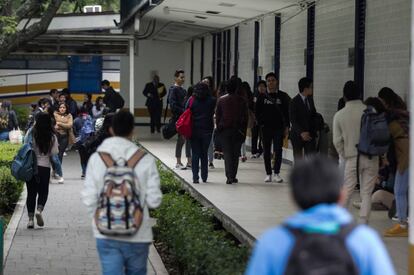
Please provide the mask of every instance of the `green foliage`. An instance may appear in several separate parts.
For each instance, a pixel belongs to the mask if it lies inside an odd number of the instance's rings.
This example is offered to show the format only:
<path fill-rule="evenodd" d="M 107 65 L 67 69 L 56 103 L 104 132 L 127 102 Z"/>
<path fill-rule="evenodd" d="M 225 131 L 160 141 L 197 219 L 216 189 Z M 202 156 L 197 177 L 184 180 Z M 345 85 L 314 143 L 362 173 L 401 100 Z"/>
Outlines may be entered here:
<path fill-rule="evenodd" d="M 248 259 L 248 248 L 237 244 L 228 237 L 225 231 L 215 229 L 216 225 L 212 211 L 203 207 L 188 194 L 183 191 L 181 182 L 177 179 L 173 173 L 165 169 L 160 162 L 157 163 L 160 174 L 161 184 L 161 188 L 164 194 L 162 205 L 157 209 L 153 211 L 153 215 L 157 218 L 157 224 L 155 228 L 156 237 L 157 241 L 163 243 L 168 247 L 168 254 L 171 255 L 179 270 L 180 274 L 221 274 L 225 275 L 242 274 Z"/>
<path fill-rule="evenodd" d="M 8 142 L 0 142 L 0 166 L 4 166 L 8 168 L 10 168 L 11 164 L 21 145 L 17 144 L 12 144 Z"/>
<path fill-rule="evenodd" d="M 119 12 L 120 10 L 120 1 L 118 0 L 67 0 L 62 3 L 62 4 L 58 13 L 71 13 L 82 12 L 82 10 L 83 6 L 90 5 L 101 5 L 104 12 L 105 11 L 110 11 Z"/>
<path fill-rule="evenodd" d="M 13 106 L 12 108 L 15 112 L 16 113 L 19 124 L 20 129 L 25 129 L 27 125 L 30 113 L 30 109 L 28 107 L 24 106 Z"/>
<path fill-rule="evenodd" d="M 0 215 L 12 212 L 15 204 L 19 198 L 23 188 L 23 182 L 17 181 L 11 174 L 10 168 L 5 166 L 0 166 Z"/>
<path fill-rule="evenodd" d="M 0 20 L 1 32 L 2 35 L 8 35 L 12 34 L 16 32 L 17 24 L 15 17 L 9 16 L 0 16 Z"/>

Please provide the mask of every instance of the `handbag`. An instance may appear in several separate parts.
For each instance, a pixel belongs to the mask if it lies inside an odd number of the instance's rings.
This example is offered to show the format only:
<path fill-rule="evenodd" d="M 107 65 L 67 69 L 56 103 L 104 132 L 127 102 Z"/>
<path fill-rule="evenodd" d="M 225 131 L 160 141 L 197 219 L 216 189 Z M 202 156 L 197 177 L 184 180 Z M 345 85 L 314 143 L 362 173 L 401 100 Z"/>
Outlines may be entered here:
<path fill-rule="evenodd" d="M 191 97 L 189 101 L 189 105 L 187 109 L 181 115 L 178 119 L 176 123 L 176 127 L 177 133 L 178 133 L 183 136 L 187 139 L 190 139 L 192 135 L 192 113 L 191 108 L 194 101 L 194 97 Z"/>
<path fill-rule="evenodd" d="M 9 139 L 10 143 L 15 144 L 22 144 L 23 137 L 22 132 L 18 127 L 16 130 L 11 130 L 9 133 Z"/>

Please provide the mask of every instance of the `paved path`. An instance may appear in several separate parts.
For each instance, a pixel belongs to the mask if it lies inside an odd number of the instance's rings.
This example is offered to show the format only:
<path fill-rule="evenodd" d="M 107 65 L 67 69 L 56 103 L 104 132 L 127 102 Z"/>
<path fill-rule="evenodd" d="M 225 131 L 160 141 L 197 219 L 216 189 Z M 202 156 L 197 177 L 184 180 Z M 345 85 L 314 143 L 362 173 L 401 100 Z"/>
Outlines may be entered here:
<path fill-rule="evenodd" d="M 223 161 L 215 160 L 214 164 L 217 168 L 209 171 L 208 184 L 200 184 L 196 185 L 192 184 L 192 174 L 190 170 L 174 170 L 178 175 L 186 180 L 193 187 L 221 211 L 254 237 L 257 238 L 267 229 L 278 224 L 285 218 L 294 213 L 296 209 L 290 197 L 288 185 L 285 183 L 281 184 L 271 183 L 273 184 L 264 183 L 265 172 L 263 163 L 263 159 L 254 160 L 248 159 L 247 163 L 240 163 L 239 171 L 238 175 L 239 183 L 234 185 L 225 185 L 224 165 Z M 159 134 L 150 135 L 147 128 L 139 127 L 136 131 L 140 143 L 150 151 L 169 167 L 174 167 L 175 163 L 174 153 L 175 149 L 175 138 L 169 141 L 162 140 Z M 385 242 L 399 274 L 407 274 L 408 248 L 408 242 L 407 238 L 386 238 Z M 373 211 L 371 217 L 371 225 L 380 233 L 393 224 L 386 216 L 385 212 Z M 286 165 L 282 165 L 281 175 L 286 181 L 290 166 Z M 184 165 L 186 160 L 182 159 Z M 352 209 L 355 215 L 356 210 Z"/>
<path fill-rule="evenodd" d="M 49 274 L 54 275 L 81 275 L 100 274 L 100 265 L 98 259 L 95 242 L 91 228 L 91 221 L 80 198 L 80 191 L 84 182 L 80 179 L 81 174 L 78 154 L 73 152 L 64 158 L 65 184 L 59 185 L 54 183 L 50 184 L 49 198 L 44 211 L 45 227 L 27 231 L 26 226 L 28 220 L 26 207 L 20 221 L 7 258 L 4 275 L 32 275 L 36 274 L 43 275 Z M 151 249 L 148 266 L 149 274 L 166 274 L 162 272 L 163 265 L 159 263 L 156 253 Z M 156 273 L 154 266 L 160 270 Z"/>

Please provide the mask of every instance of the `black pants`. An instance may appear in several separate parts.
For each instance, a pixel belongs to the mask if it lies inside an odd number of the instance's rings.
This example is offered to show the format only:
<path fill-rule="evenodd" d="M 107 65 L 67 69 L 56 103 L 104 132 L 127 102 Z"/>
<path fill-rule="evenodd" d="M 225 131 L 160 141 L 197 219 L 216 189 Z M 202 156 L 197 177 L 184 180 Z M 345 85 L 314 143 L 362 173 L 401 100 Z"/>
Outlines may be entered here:
<path fill-rule="evenodd" d="M 273 150 L 275 159 L 274 163 L 273 170 L 275 174 L 279 174 L 281 166 L 282 161 L 283 143 L 284 134 L 284 130 L 280 129 L 276 130 L 263 127 L 262 130 L 263 138 L 264 160 L 265 167 L 267 175 L 272 175 L 272 171 L 271 162 L 272 155 L 271 150 L 273 144 Z"/>
<path fill-rule="evenodd" d="M 58 141 L 58 146 L 59 152 L 58 154 L 60 162 L 62 163 L 63 157 L 63 155 L 67 147 L 68 147 L 69 139 L 68 135 L 62 135 L 58 133 L 57 135 Z"/>
<path fill-rule="evenodd" d="M 236 179 L 237 171 L 238 171 L 239 159 L 240 152 L 242 143 L 244 142 L 240 137 L 236 131 L 231 129 L 221 130 L 221 132 L 219 135 L 219 139 L 223 149 L 225 165 L 225 171 L 227 180 L 232 180 Z"/>
<path fill-rule="evenodd" d="M 201 177 L 203 181 L 207 181 L 208 173 L 208 151 L 211 140 L 212 134 L 207 134 L 203 135 L 197 136 L 191 139 L 192 159 L 192 166 L 193 180 L 199 180 L 199 164 L 201 161 Z"/>
<path fill-rule="evenodd" d="M 252 148 L 251 150 L 252 154 L 261 154 L 263 153 L 262 140 L 260 128 L 260 126 L 256 125 L 251 129 L 252 137 Z"/>
<path fill-rule="evenodd" d="M 150 115 L 150 122 L 151 132 L 155 132 L 155 128 L 159 133 L 161 126 L 161 121 L 162 109 L 162 105 L 151 105 L 147 107 Z"/>
<path fill-rule="evenodd" d="M 302 159 L 305 155 L 309 155 L 315 153 L 316 149 L 315 138 L 313 137 L 311 141 L 303 141 L 301 137 L 297 135 L 293 135 L 291 139 L 293 149 L 294 159 L 295 161 L 298 160 Z"/>
<path fill-rule="evenodd" d="M 42 211 L 47 201 L 49 189 L 50 172 L 50 168 L 46 167 L 38 166 L 38 175 L 28 182 L 26 182 L 27 190 L 27 198 L 26 203 L 29 217 L 33 217 L 35 212 L 36 204 L 36 198 L 37 200 L 37 208 Z"/>

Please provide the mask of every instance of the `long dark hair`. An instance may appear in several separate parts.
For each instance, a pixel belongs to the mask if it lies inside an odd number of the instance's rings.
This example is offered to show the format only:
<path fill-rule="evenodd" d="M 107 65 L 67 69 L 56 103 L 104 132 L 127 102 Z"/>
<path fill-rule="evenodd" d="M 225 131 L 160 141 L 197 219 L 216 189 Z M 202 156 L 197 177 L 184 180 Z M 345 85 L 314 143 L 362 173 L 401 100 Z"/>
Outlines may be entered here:
<path fill-rule="evenodd" d="M 36 117 L 36 121 L 33 128 L 33 137 L 36 144 L 42 154 L 48 154 L 51 150 L 54 140 L 53 141 L 54 131 L 52 127 L 52 120 L 50 115 L 46 113 L 39 113 Z"/>
<path fill-rule="evenodd" d="M 379 91 L 378 96 L 380 98 L 386 103 L 388 109 L 396 109 L 407 110 L 407 106 L 401 97 L 397 94 L 390 88 L 386 87 L 384 87 Z"/>
<path fill-rule="evenodd" d="M 102 104 L 97 104 L 104 99 L 102 98 L 104 97 L 98 96 L 96 99 L 95 104 L 97 111 L 100 111 L 102 106 L 100 105 Z"/>
<path fill-rule="evenodd" d="M 69 113 L 69 107 L 66 103 L 62 102 L 60 103 L 59 103 L 57 112 L 61 115 L 60 110 L 59 110 L 62 105 L 64 105 L 66 107 L 66 111 L 65 111 L 64 115 L 68 115 Z"/>

